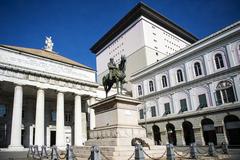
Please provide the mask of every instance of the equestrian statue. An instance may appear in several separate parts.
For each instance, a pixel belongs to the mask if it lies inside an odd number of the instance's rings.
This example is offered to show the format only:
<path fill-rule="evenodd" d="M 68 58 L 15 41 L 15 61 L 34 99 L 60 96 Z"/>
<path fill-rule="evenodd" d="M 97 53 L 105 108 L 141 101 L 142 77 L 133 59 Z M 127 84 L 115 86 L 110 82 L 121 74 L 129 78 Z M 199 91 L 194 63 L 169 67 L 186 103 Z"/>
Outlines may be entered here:
<path fill-rule="evenodd" d="M 124 80 L 126 76 L 125 72 L 126 68 L 126 60 L 125 56 L 122 55 L 121 58 L 121 60 L 118 66 L 118 68 L 113 58 L 110 58 L 110 62 L 108 64 L 109 73 L 102 78 L 102 82 L 104 87 L 104 89 L 106 93 L 106 98 L 108 94 L 108 93 L 116 82 L 117 94 L 122 94 L 123 84 L 127 82 Z"/>

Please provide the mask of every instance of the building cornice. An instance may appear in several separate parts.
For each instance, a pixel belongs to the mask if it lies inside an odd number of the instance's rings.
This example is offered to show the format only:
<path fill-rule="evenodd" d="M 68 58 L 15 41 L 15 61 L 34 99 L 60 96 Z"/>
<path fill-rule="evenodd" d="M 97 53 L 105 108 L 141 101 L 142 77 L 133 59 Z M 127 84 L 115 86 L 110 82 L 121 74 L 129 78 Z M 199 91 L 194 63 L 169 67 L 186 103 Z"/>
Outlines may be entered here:
<path fill-rule="evenodd" d="M 152 123 L 165 122 L 172 120 L 177 120 L 181 119 L 181 120 L 185 118 L 189 118 L 199 116 L 204 116 L 218 113 L 225 112 L 227 115 L 227 112 L 236 110 L 240 110 L 239 105 L 240 104 L 239 102 L 235 102 L 237 103 L 227 104 L 222 106 L 210 107 L 212 106 L 203 109 L 201 110 L 195 111 L 191 111 L 185 112 L 181 114 L 172 114 L 165 117 L 157 117 L 149 119 L 146 120 L 146 122 L 143 120 L 139 120 L 139 124 L 142 125 L 146 123 L 148 124 Z"/>
<path fill-rule="evenodd" d="M 20 74 L 27 75 L 28 77 L 31 76 L 40 77 L 48 79 L 49 81 L 51 80 L 55 80 L 67 83 L 69 82 L 70 83 L 84 85 L 91 87 L 97 88 L 99 85 L 99 84 L 92 82 L 81 80 L 65 77 L 61 77 L 46 73 L 38 72 L 27 70 L 21 69 L 21 68 L 8 65 L 4 64 L 0 64 L 0 69 L 2 70 L 9 71 L 15 74 L 19 73 Z"/>
<path fill-rule="evenodd" d="M 140 2 L 130 11 L 116 24 L 99 40 L 90 48 L 91 51 L 96 54 L 105 46 L 123 31 L 137 19 L 141 16 L 143 16 L 149 19 L 159 25 L 163 27 L 177 35 L 183 39 L 191 43 L 195 43 L 198 39 L 194 36 L 168 19 L 165 17 L 161 15 L 156 11 L 144 4 L 145 3 Z"/>

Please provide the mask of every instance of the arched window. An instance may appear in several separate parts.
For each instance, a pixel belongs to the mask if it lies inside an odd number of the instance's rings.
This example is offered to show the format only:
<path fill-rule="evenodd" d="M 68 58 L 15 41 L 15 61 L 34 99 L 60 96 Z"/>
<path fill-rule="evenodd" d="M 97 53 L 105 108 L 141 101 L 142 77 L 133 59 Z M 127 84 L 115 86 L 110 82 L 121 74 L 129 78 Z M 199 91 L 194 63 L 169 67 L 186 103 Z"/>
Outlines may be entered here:
<path fill-rule="evenodd" d="M 167 79 L 165 75 L 163 75 L 162 78 L 162 84 L 163 88 L 168 86 L 167 81 Z"/>
<path fill-rule="evenodd" d="M 215 55 L 215 64 L 217 69 L 223 68 L 224 67 L 224 63 L 222 55 L 219 53 Z"/>
<path fill-rule="evenodd" d="M 141 96 L 142 94 L 142 86 L 140 85 L 138 85 L 138 95 Z"/>
<path fill-rule="evenodd" d="M 180 69 L 178 70 L 177 71 L 177 76 L 178 82 L 182 82 L 183 81 L 183 77 L 182 70 Z"/>
<path fill-rule="evenodd" d="M 216 100 L 218 105 L 220 105 L 224 103 L 228 103 L 236 101 L 235 96 L 235 95 L 232 82 L 228 81 L 222 81 L 217 85 L 216 90 Z"/>
<path fill-rule="evenodd" d="M 154 89 L 153 81 L 149 81 L 149 89 L 151 93 L 152 91 L 153 93 Z"/>
<path fill-rule="evenodd" d="M 199 62 L 195 62 L 194 64 L 194 68 L 195 74 L 197 76 L 203 75 L 202 74 L 201 64 Z"/>

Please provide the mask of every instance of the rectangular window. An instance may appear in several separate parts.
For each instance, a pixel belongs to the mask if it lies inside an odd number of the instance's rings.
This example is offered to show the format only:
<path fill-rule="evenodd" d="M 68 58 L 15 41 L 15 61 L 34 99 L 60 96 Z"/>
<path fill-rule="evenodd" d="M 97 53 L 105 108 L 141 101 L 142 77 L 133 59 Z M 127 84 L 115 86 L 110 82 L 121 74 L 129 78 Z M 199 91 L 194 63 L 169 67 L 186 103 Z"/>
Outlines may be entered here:
<path fill-rule="evenodd" d="M 164 105 L 165 111 L 165 115 L 170 114 L 171 113 L 170 108 L 170 103 L 165 103 Z"/>
<path fill-rule="evenodd" d="M 140 118 L 140 119 L 144 119 L 144 116 L 143 109 L 141 109 L 139 110 Z"/>
<path fill-rule="evenodd" d="M 0 117 L 5 117 L 6 115 L 6 109 L 5 105 L 1 104 L 0 105 Z"/>
<path fill-rule="evenodd" d="M 156 108 L 157 107 L 153 106 L 151 108 L 151 113 L 152 117 L 156 117 Z"/>
<path fill-rule="evenodd" d="M 181 112 L 187 111 L 187 103 L 186 99 L 182 99 L 180 100 Z"/>
<path fill-rule="evenodd" d="M 202 108 L 207 107 L 207 102 L 206 95 L 204 94 L 200 94 L 202 95 L 198 95 L 199 101 L 199 108 Z"/>
<path fill-rule="evenodd" d="M 56 122 L 56 111 L 52 111 L 51 114 L 51 120 L 52 122 Z"/>

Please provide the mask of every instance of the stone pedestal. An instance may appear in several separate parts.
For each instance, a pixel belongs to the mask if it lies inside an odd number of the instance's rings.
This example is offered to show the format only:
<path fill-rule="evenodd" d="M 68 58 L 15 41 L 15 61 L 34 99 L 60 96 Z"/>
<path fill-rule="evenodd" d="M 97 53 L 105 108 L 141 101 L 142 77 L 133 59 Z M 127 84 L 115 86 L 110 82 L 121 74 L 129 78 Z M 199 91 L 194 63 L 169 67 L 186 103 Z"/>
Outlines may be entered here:
<path fill-rule="evenodd" d="M 146 138 L 146 133 L 145 129 L 138 125 L 138 116 L 137 105 L 141 104 L 141 102 L 130 97 L 119 95 L 114 95 L 103 100 L 89 107 L 95 110 L 96 120 L 95 129 L 90 131 L 90 140 L 86 141 L 85 146 L 75 151 L 84 159 L 85 158 L 87 159 L 90 154 L 90 146 L 97 145 L 99 146 L 102 153 L 110 159 L 117 160 L 128 159 L 134 151 L 134 147 L 130 145 L 133 138 L 141 138 L 150 145 L 151 150 L 144 148 L 146 152 L 155 157 L 159 156 L 165 151 L 165 146 L 153 146 L 153 140 Z"/>

